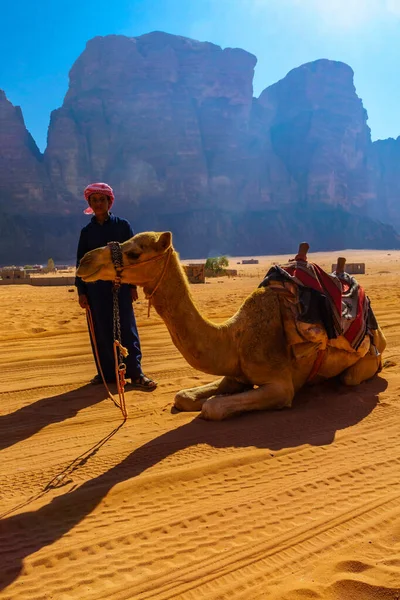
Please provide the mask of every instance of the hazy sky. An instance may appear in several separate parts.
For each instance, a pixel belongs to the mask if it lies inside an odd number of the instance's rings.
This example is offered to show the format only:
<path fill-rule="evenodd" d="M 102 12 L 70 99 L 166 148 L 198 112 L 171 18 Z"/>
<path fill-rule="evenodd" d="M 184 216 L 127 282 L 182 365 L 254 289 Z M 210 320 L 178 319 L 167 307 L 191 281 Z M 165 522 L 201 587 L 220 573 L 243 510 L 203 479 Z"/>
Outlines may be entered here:
<path fill-rule="evenodd" d="M 215 43 L 223 47 L 242 47 L 258 57 L 254 83 L 254 93 L 257 97 L 263 89 L 285 76 L 289 70 L 306 62 L 321 58 L 345 61 L 355 71 L 355 85 L 367 111 L 373 139 L 400 136 L 400 0 L 95 0 L 7 0 L 2 11 L 0 45 L 0 88 L 4 89 L 10 101 L 22 107 L 26 124 L 41 149 L 45 148 L 50 112 L 61 105 L 68 86 L 68 71 L 84 48 L 87 40 L 97 35 L 118 34 L 136 36 L 156 30 L 160 30 Z"/>

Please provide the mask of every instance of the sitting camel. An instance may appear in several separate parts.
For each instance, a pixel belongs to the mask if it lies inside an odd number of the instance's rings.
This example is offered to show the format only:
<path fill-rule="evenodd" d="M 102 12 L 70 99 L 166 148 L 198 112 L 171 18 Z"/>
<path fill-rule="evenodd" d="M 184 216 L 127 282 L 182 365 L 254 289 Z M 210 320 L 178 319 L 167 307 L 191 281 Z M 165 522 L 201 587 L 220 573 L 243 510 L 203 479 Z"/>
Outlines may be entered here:
<path fill-rule="evenodd" d="M 366 336 L 355 351 L 343 335 L 330 340 L 323 325 L 300 322 L 298 318 L 300 309 L 297 286 L 287 283 L 273 282 L 269 285 L 254 290 L 234 315 L 222 324 L 214 324 L 202 316 L 193 301 L 186 276 L 173 246 L 171 233 L 144 232 L 121 244 L 122 266 L 119 272 L 122 282 L 143 286 L 146 297 L 166 324 L 174 344 L 193 368 L 222 377 L 216 381 L 199 387 L 179 391 L 175 398 L 175 407 L 184 411 L 200 411 L 203 419 L 220 420 L 246 411 L 284 408 L 291 406 L 295 393 L 311 379 L 317 381 L 341 375 L 341 381 L 347 385 L 356 385 L 374 376 L 381 369 L 381 355 L 386 345 L 385 337 L 379 327 Z M 85 282 L 116 279 L 116 273 L 109 246 L 89 251 L 81 261 L 77 273 Z"/>

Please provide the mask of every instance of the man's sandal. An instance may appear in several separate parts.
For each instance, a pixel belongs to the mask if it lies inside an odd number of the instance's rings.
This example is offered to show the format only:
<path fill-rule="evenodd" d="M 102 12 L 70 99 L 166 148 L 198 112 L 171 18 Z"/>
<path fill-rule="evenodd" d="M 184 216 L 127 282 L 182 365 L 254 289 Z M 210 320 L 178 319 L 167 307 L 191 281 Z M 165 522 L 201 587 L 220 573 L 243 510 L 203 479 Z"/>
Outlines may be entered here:
<path fill-rule="evenodd" d="M 158 384 L 154 381 L 143 374 L 142 374 L 136 379 L 131 379 L 131 384 L 130 388 L 146 392 L 152 392 L 156 389 Z"/>

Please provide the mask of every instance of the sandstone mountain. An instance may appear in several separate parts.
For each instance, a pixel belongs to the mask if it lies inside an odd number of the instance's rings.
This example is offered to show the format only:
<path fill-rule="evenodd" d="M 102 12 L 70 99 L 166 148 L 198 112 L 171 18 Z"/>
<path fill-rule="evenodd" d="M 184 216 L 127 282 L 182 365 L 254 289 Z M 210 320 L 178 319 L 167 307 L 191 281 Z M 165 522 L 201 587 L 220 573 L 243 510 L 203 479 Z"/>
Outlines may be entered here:
<path fill-rule="evenodd" d="M 355 91 L 352 70 L 345 64 L 322 59 L 299 67 L 254 99 L 252 86 L 256 57 L 242 50 L 231 49 L 157 32 L 134 38 L 111 36 L 91 40 L 70 71 L 70 84 L 62 107 L 52 112 L 46 150 L 43 156 L 25 127 L 20 109 L 11 105 L 2 93 L 0 97 L 0 200 L 3 217 L 0 228 L 0 263 L 47 259 L 64 260 L 73 258 L 80 227 L 84 224 L 82 190 L 90 181 L 107 181 L 114 187 L 117 199 L 114 212 L 130 219 L 135 230 L 173 230 L 175 243 L 182 256 L 198 257 L 220 253 L 247 254 L 294 251 L 299 240 L 308 239 L 314 250 L 354 247 L 400 248 L 400 238 L 389 223 L 400 228 L 400 208 L 396 208 L 400 190 L 399 162 L 400 141 L 388 140 L 372 143 L 365 110 Z"/>
<path fill-rule="evenodd" d="M 393 225 L 400 232 L 400 136 L 396 140 L 391 138 L 386 140 L 378 140 L 372 144 L 372 159 L 375 172 L 374 180 L 376 185 L 375 194 L 370 203 L 370 214 L 374 217 L 382 220 Z"/>
<path fill-rule="evenodd" d="M 21 109 L 12 105 L 7 99 L 4 92 L 0 90 L 0 201 L 2 211 L 6 210 L 10 214 L 18 214 L 33 207 L 39 212 L 46 211 L 46 203 L 50 197 L 50 181 L 47 175 L 43 157 L 31 135 L 26 129 Z"/>

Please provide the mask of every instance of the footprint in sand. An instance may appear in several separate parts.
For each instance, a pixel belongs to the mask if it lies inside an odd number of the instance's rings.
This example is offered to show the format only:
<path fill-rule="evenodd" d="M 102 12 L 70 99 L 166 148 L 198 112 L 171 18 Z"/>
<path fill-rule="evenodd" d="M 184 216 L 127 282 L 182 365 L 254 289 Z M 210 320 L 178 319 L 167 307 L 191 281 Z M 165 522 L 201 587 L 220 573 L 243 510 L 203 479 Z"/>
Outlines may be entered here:
<path fill-rule="evenodd" d="M 31 329 L 31 333 L 36 334 L 41 333 L 47 331 L 45 328 L 40 327 L 36 327 Z"/>

